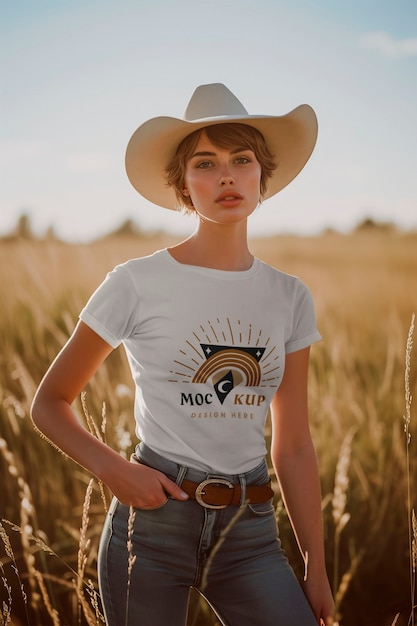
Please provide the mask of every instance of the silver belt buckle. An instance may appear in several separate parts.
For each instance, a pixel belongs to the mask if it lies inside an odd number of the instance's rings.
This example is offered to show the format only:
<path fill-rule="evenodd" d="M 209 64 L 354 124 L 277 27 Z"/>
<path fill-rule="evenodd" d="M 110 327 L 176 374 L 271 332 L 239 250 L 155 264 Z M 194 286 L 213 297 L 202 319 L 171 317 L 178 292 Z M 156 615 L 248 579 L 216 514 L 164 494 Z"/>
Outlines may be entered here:
<path fill-rule="evenodd" d="M 218 484 L 227 486 L 229 489 L 233 489 L 234 485 L 229 481 L 225 479 L 217 478 L 211 478 L 203 481 L 198 485 L 195 491 L 195 496 L 196 500 L 199 504 L 205 508 L 212 509 L 222 509 L 227 507 L 227 504 L 221 505 L 213 505 L 205 502 L 202 498 L 205 494 L 204 488 L 210 484 Z"/>

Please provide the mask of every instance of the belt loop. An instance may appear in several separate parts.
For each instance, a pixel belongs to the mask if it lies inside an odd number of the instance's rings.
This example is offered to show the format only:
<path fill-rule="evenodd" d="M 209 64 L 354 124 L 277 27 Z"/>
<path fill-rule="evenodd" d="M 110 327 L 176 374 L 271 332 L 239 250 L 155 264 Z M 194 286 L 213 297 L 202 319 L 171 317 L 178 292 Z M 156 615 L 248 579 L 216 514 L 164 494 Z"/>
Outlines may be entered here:
<path fill-rule="evenodd" d="M 241 508 L 245 506 L 246 496 L 246 475 L 244 474 L 239 474 L 239 479 L 241 487 L 241 498 L 239 506 L 241 507 Z"/>
<path fill-rule="evenodd" d="M 179 465 L 179 470 L 175 481 L 178 486 L 181 486 L 181 484 L 188 470 L 187 466 L 185 466 L 181 465 L 180 467 Z"/>

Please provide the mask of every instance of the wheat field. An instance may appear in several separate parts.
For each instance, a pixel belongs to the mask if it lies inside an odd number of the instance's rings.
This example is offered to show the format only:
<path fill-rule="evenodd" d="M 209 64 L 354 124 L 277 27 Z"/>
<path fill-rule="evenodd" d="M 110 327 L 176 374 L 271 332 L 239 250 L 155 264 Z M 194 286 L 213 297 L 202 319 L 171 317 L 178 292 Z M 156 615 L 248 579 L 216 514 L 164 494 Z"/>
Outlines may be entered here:
<path fill-rule="evenodd" d="M 417 502 L 416 479 L 417 417 L 411 398 L 417 395 L 417 356 L 412 347 L 412 316 L 417 310 L 417 235 L 374 226 L 346 235 L 330 232 L 314 237 L 279 236 L 251 241 L 252 250 L 258 257 L 284 271 L 300 276 L 313 292 L 322 342 L 313 346 L 309 388 L 312 432 L 320 464 L 327 567 L 336 598 L 338 621 L 344 626 L 384 626 L 414 624 L 417 616 L 413 613 L 415 572 L 417 561 L 417 524 L 413 512 Z M 45 370 L 67 338 L 86 299 L 113 266 L 131 257 L 144 255 L 176 241 L 173 236 L 112 236 L 81 246 L 51 239 L 13 238 L 0 240 L 0 286 L 2 294 L 0 321 L 0 535 L 0 597 L 2 608 L 0 624 L 40 626 L 103 624 L 95 569 L 100 530 L 110 496 L 90 475 L 54 449 L 34 431 L 28 414 L 33 394 Z M 132 421 L 132 385 L 123 351 L 114 351 L 75 405 L 86 426 L 124 455 L 129 455 L 135 445 Z M 301 563 L 284 509 L 277 494 L 277 512 L 282 540 L 297 573 L 301 576 Z M 189 626 L 215 626 L 216 618 L 195 594 L 190 599 Z"/>

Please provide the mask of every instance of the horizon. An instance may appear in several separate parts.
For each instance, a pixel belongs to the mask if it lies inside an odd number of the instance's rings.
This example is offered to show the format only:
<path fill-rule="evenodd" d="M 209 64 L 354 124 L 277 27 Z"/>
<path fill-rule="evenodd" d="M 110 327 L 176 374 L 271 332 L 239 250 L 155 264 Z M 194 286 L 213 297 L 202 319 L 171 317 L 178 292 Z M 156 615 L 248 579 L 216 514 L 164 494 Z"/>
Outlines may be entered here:
<path fill-rule="evenodd" d="M 114 228 L 89 239 L 67 239 L 57 234 L 52 225 L 43 232 L 35 232 L 29 215 L 23 214 L 18 219 L 13 229 L 5 233 L 0 233 L 0 241 L 23 240 L 44 242 L 45 241 L 54 241 L 71 245 L 87 245 L 114 237 L 129 237 L 148 238 L 168 236 L 176 234 L 164 229 L 143 230 L 137 221 L 131 218 L 124 219 Z M 257 240 L 283 237 L 314 238 L 330 235 L 351 236 L 361 232 L 395 233 L 401 235 L 417 235 L 417 228 L 402 228 L 394 222 L 379 221 L 369 217 L 365 217 L 349 230 L 342 231 L 331 227 L 326 227 L 314 233 L 303 234 L 291 232 L 276 232 L 254 236 L 249 236 L 249 240 Z"/>

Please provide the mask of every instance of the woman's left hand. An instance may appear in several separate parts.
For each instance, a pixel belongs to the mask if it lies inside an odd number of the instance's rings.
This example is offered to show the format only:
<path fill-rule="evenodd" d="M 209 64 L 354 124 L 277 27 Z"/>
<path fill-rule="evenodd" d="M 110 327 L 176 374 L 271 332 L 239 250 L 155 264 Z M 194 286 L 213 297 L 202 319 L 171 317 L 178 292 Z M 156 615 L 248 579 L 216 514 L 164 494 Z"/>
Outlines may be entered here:
<path fill-rule="evenodd" d="M 303 584 L 304 591 L 319 625 L 322 626 L 334 626 L 334 603 L 332 594 L 326 573 L 320 576 L 308 575 Z"/>

